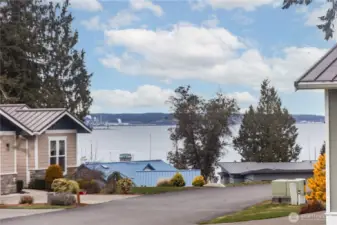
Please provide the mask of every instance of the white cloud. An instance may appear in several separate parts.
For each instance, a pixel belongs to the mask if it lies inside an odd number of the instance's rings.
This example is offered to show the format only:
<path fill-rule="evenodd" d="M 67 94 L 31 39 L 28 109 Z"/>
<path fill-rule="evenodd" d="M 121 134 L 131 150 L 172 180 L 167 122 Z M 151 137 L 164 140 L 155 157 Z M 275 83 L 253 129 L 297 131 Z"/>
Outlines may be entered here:
<path fill-rule="evenodd" d="M 138 11 L 146 10 L 147 9 L 151 11 L 157 16 L 163 15 L 163 11 L 161 7 L 152 3 L 151 1 L 147 0 L 130 0 L 130 7 L 126 9 L 119 11 L 117 14 L 106 21 L 101 21 L 99 16 L 95 16 L 87 20 L 81 21 L 81 24 L 85 26 L 88 30 L 96 30 L 117 29 L 129 26 L 135 22 L 140 21 L 140 18 L 135 14 L 137 10 Z M 56 1 L 61 1 L 59 0 L 53 0 Z M 74 0 L 72 1 L 78 1 Z M 86 0 L 84 1 L 90 1 Z"/>
<path fill-rule="evenodd" d="M 118 12 L 115 16 L 111 17 L 107 22 L 102 22 L 99 16 L 95 16 L 87 20 L 85 20 L 81 21 L 81 24 L 85 26 L 88 30 L 99 30 L 116 29 L 129 26 L 135 22 L 140 20 L 136 15 L 131 12 L 127 10 L 126 10 Z"/>
<path fill-rule="evenodd" d="M 324 4 L 319 7 L 312 10 L 306 13 L 306 20 L 305 25 L 312 26 L 317 26 L 317 25 L 322 23 L 322 21 L 318 18 L 327 14 L 326 13 L 326 12 L 329 7 L 330 7 L 329 4 Z"/>
<path fill-rule="evenodd" d="M 168 110 L 169 104 L 168 106 L 167 102 L 170 96 L 174 95 L 174 90 L 170 89 L 165 89 L 157 86 L 151 85 L 144 85 L 139 87 L 133 91 L 116 89 L 118 90 L 98 90 L 92 91 L 92 95 L 94 100 L 93 107 L 93 112 L 122 112 L 136 110 L 140 108 L 151 111 L 151 110 L 160 108 Z M 256 102 L 256 99 L 248 92 L 236 92 L 227 94 L 228 97 L 235 98 L 239 104 Z"/>
<path fill-rule="evenodd" d="M 100 21 L 100 17 L 99 16 L 95 16 L 87 20 L 83 20 L 82 19 L 81 24 L 84 26 L 89 30 L 103 30 L 107 28 L 105 24 Z"/>
<path fill-rule="evenodd" d="M 256 103 L 257 101 L 257 99 L 248 92 L 233 92 L 235 93 L 231 93 L 227 94 L 228 97 L 236 99 L 238 103 L 243 104 L 249 104 Z"/>
<path fill-rule="evenodd" d="M 170 89 L 163 89 L 157 86 L 151 85 L 145 85 L 138 87 L 136 91 L 120 90 L 98 90 L 91 92 L 94 99 L 93 109 L 97 112 L 98 111 L 103 112 L 108 110 L 106 109 L 111 109 L 115 110 L 122 112 L 126 110 L 144 107 L 148 108 L 148 109 L 160 107 L 167 107 L 166 102 L 170 96 L 174 94 L 174 91 Z"/>
<path fill-rule="evenodd" d="M 139 18 L 134 14 L 133 13 L 126 10 L 125 11 L 121 11 L 116 14 L 115 16 L 110 19 L 108 23 L 110 28 L 118 28 L 130 25 L 131 24 L 134 22 L 139 21 Z"/>
<path fill-rule="evenodd" d="M 208 5 L 215 9 L 219 9 L 219 8 L 223 9 L 230 10 L 238 8 L 241 8 L 247 11 L 251 11 L 256 9 L 258 7 L 266 5 L 270 5 L 274 6 L 279 5 L 280 0 L 191 0 L 190 3 L 192 7 L 192 9 L 194 9 L 198 10 L 203 8 Z"/>
<path fill-rule="evenodd" d="M 103 7 L 102 6 L 98 0 L 70 0 L 71 7 L 75 9 L 78 9 L 87 11 L 91 11 L 93 12 L 102 10 Z M 57 3 L 61 3 L 65 1 L 63 0 L 51 0 L 51 1 Z M 46 0 L 44 0 L 47 2 L 50 2 Z"/>
<path fill-rule="evenodd" d="M 280 55 L 272 57 L 263 57 L 261 53 L 255 48 L 244 43 L 242 38 L 236 36 L 223 28 L 213 28 L 199 27 L 189 24 L 176 24 L 172 29 L 164 30 L 129 29 L 119 30 L 110 30 L 105 32 L 106 44 L 111 47 L 124 47 L 125 51 L 120 55 L 106 55 L 99 60 L 104 66 L 115 69 L 122 73 L 132 75 L 141 75 L 157 77 L 160 80 L 171 80 L 194 79 L 216 83 L 225 84 L 238 84 L 244 86 L 253 87 L 258 89 L 262 80 L 269 77 L 274 85 L 282 91 L 293 91 L 294 87 L 293 82 L 300 76 L 316 61 L 328 50 L 311 47 L 302 47 L 304 48 L 290 47 L 279 49 Z"/>
<path fill-rule="evenodd" d="M 217 15 L 213 15 L 211 16 L 206 20 L 202 22 L 202 25 L 207 27 L 214 28 L 218 26 L 216 25 L 218 25 L 220 21 L 219 20 L 216 16 Z"/>
<path fill-rule="evenodd" d="M 161 16 L 163 15 L 163 11 L 161 7 L 160 6 L 155 4 L 149 0 L 131 0 L 130 3 L 131 8 L 136 11 L 138 11 L 142 10 L 147 9 L 151 11 L 157 16 Z"/>

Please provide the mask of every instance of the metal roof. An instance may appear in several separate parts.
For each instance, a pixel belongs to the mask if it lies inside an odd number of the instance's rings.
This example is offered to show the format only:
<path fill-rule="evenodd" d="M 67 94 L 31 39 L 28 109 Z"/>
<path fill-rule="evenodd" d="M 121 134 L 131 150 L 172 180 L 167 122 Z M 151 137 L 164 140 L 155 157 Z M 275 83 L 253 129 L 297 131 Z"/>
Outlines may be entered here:
<path fill-rule="evenodd" d="M 283 171 L 283 172 L 290 171 L 312 171 L 316 162 L 317 161 L 303 161 L 301 162 L 265 162 L 267 163 L 260 162 L 262 163 L 254 162 L 220 162 L 219 164 L 220 168 L 221 166 L 222 172 L 226 172 L 230 174 L 242 174 L 242 175 L 255 172 L 272 173 L 278 171 L 278 172 Z"/>
<path fill-rule="evenodd" d="M 149 167 L 157 171 L 176 171 L 176 168 L 175 168 L 169 164 L 161 160 L 144 160 L 142 161 L 118 162 L 93 162 L 85 163 L 85 166 L 90 169 L 101 171 L 104 175 L 104 179 L 106 179 L 114 172 L 118 172 L 122 174 L 122 176 L 130 178 L 130 179 L 134 179 L 137 171 L 143 171 L 145 168 Z"/>
<path fill-rule="evenodd" d="M 64 108 L 30 108 L 24 104 L 0 104 L 0 114 L 7 118 L 16 125 L 31 135 L 38 134 L 42 133 L 64 116 L 67 115 L 89 132 L 91 130 L 85 126 L 82 122 L 72 115 Z"/>
<path fill-rule="evenodd" d="M 336 45 L 331 49 L 320 59 L 307 71 L 296 81 L 295 82 L 295 88 L 297 89 L 301 89 L 320 88 L 325 87 L 323 86 L 336 85 L 337 83 L 337 45 Z"/>

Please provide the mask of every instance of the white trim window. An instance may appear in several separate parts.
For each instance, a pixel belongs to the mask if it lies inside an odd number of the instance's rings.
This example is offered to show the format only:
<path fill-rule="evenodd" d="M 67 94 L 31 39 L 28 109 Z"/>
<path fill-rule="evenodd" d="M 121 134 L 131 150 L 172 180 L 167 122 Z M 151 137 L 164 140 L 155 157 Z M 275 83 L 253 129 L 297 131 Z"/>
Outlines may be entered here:
<path fill-rule="evenodd" d="M 56 164 L 60 165 L 65 174 L 67 170 L 67 137 L 58 137 L 54 136 L 56 137 L 48 137 L 49 145 L 49 165 Z"/>

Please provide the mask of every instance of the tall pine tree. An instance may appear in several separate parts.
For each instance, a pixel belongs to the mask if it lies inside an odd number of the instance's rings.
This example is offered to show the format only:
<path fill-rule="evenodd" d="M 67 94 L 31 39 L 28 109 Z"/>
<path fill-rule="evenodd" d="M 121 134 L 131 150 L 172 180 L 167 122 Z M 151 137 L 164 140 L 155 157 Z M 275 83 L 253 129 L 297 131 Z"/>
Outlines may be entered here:
<path fill-rule="evenodd" d="M 39 106 L 41 99 L 39 93 L 41 86 L 41 80 L 39 76 L 42 66 L 40 60 L 44 53 L 42 33 L 40 29 L 43 20 L 41 15 L 45 12 L 46 6 L 36 7 L 34 0 L 20 1 L 8 0 L 1 3 L 0 10 L 0 83 L 0 103 L 10 103 L 23 102 L 33 106 Z"/>
<path fill-rule="evenodd" d="M 282 108 L 282 103 L 274 87 L 271 86 L 269 80 L 264 80 L 261 85 L 260 98 L 258 105 L 255 109 L 251 106 L 244 116 L 240 129 L 238 137 L 233 139 L 234 148 L 241 156 L 243 161 L 268 162 L 282 162 L 297 161 L 301 150 L 300 146 L 296 144 L 296 139 L 298 135 L 294 119 L 285 108 Z"/>
<path fill-rule="evenodd" d="M 92 99 L 90 95 L 90 82 L 92 75 L 87 72 L 84 59 L 85 55 L 84 51 L 75 49 L 78 39 L 78 32 L 72 30 L 71 25 L 74 19 L 72 15 L 68 10 L 69 6 L 69 0 L 65 0 L 62 5 L 59 4 L 47 3 L 43 0 L 28 0 L 24 1 L 10 0 L 6 0 L 0 7 L 0 13 L 5 16 L 0 17 L 1 27 L 1 53 L 0 101 L 3 103 L 25 103 L 33 107 L 63 107 L 67 108 L 78 117 L 82 118 L 89 113 L 89 109 L 92 103 Z"/>

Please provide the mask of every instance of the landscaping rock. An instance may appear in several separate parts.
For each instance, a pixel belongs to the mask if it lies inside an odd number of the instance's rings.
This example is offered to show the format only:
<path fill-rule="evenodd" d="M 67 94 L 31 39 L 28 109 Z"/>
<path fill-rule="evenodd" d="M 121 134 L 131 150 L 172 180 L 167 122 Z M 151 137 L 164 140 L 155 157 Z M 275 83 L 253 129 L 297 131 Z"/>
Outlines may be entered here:
<path fill-rule="evenodd" d="M 217 187 L 222 188 L 227 187 L 225 185 L 216 183 L 209 183 L 203 186 L 206 187 Z"/>
<path fill-rule="evenodd" d="M 76 203 L 76 199 L 74 195 L 70 193 L 60 193 L 51 192 L 47 193 L 47 203 L 51 205 L 55 205 L 66 206 L 72 205 Z"/>

